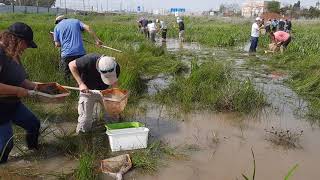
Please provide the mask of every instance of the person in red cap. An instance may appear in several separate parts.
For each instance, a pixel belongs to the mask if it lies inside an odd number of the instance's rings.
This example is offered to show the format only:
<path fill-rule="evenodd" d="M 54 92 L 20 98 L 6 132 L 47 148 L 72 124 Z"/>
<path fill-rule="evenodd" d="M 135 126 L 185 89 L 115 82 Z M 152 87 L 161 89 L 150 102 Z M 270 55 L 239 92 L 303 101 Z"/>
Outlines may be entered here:
<path fill-rule="evenodd" d="M 94 104 L 98 102 L 99 103 L 103 104 L 102 99 L 100 94 L 90 93 L 89 90 L 104 90 L 110 87 L 117 87 L 117 83 L 120 72 L 120 67 L 115 58 L 101 55 L 97 54 L 87 54 L 69 63 L 69 68 L 74 78 L 78 84 L 80 89 L 80 94 L 78 108 L 79 117 L 78 118 L 78 123 L 76 131 L 78 133 L 83 132 L 87 132 L 91 130 L 93 119 L 93 114 Z"/>
<path fill-rule="evenodd" d="M 28 90 L 33 90 L 37 89 L 37 84 L 26 79 L 27 76 L 25 70 L 22 65 L 20 59 L 25 49 L 30 48 L 37 48 L 36 44 L 33 40 L 33 31 L 28 25 L 20 22 L 18 22 L 11 25 L 8 30 L 0 33 L 0 164 L 7 162 L 9 154 L 13 147 L 13 136 L 12 123 L 19 126 L 26 130 L 26 138 L 28 149 L 38 149 L 38 141 L 40 122 L 34 114 L 21 102 L 20 98 L 28 96 Z"/>

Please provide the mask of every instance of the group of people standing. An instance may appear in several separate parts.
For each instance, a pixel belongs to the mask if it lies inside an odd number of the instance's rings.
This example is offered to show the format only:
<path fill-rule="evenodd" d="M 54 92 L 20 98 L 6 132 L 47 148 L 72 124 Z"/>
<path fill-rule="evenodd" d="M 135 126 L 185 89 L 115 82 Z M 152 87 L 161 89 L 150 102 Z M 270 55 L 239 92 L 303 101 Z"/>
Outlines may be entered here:
<path fill-rule="evenodd" d="M 263 23 L 266 33 L 270 33 L 272 30 L 273 32 L 280 31 L 284 31 L 290 33 L 291 33 L 292 28 L 292 24 L 290 19 L 282 19 L 282 18 L 278 20 L 279 19 L 274 18 L 272 21 L 272 19 L 268 19 L 268 21 L 264 22 L 264 21 L 262 18 Z"/>
<path fill-rule="evenodd" d="M 275 49 L 280 49 L 282 50 L 286 48 L 291 41 L 291 35 L 292 25 L 290 20 L 286 19 L 285 21 L 282 19 L 279 20 L 275 19 L 272 22 L 270 18 L 267 22 L 263 22 L 265 21 L 259 17 L 257 17 L 252 25 L 251 30 L 251 42 L 249 50 L 249 53 L 255 53 L 257 48 L 260 34 L 261 30 L 265 30 L 266 33 L 269 34 L 270 39 L 272 44 L 273 44 L 277 47 L 279 47 Z"/>
<path fill-rule="evenodd" d="M 26 139 L 28 148 L 32 150 L 39 150 L 38 142 L 40 123 L 39 119 L 24 105 L 20 99 L 29 95 L 28 90 L 42 91 L 38 88 L 38 84 L 28 80 L 26 71 L 21 63 L 21 57 L 26 48 L 37 48 L 36 44 L 33 40 L 33 29 L 28 25 L 21 22 L 17 22 L 8 27 L 8 29 L 0 33 L 0 164 L 8 161 L 9 154 L 13 147 L 13 133 L 12 124 L 16 124 L 26 130 Z M 55 46 L 61 49 L 60 67 L 67 79 L 72 75 L 79 87 L 80 93 L 78 107 L 78 122 L 76 130 L 78 134 L 90 131 L 93 123 L 93 110 L 95 103 L 102 101 L 101 96 L 89 92 L 90 89 L 97 90 L 104 90 L 110 87 L 117 87 L 117 83 L 120 72 L 120 67 L 115 58 L 98 54 L 87 54 L 83 45 L 82 32 L 85 31 L 92 35 L 97 46 L 102 45 L 102 41 L 97 36 L 95 32 L 87 25 L 77 19 L 67 18 L 62 15 L 55 17 L 55 27 L 52 33 Z"/>
<path fill-rule="evenodd" d="M 168 27 L 164 20 L 155 19 L 153 20 L 149 20 L 144 17 L 142 17 L 137 21 L 138 23 L 138 27 L 140 31 L 140 32 L 144 34 L 146 38 L 150 39 L 152 42 L 156 42 L 156 35 L 159 31 L 161 34 L 162 42 L 166 42 L 167 37 Z M 177 23 L 179 27 L 179 39 L 182 43 L 184 40 L 184 29 L 185 31 L 184 23 L 183 19 L 181 17 L 177 17 Z"/>

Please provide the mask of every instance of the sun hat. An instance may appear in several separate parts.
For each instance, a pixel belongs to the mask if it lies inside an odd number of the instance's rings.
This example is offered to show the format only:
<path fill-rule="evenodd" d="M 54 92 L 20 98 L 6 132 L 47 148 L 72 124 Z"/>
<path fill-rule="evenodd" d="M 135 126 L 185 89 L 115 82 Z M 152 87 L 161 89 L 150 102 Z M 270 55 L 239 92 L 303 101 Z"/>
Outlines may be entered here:
<path fill-rule="evenodd" d="M 111 85 L 118 81 L 117 75 L 116 72 L 116 68 L 117 64 L 114 57 L 102 56 L 101 56 L 97 63 L 97 69 L 101 75 L 101 78 L 104 83 L 108 85 Z"/>
<path fill-rule="evenodd" d="M 27 43 L 29 48 L 37 48 L 37 46 L 35 42 L 33 40 L 33 29 L 32 31 L 31 27 L 24 23 L 20 22 L 17 22 L 8 27 L 8 32 L 20 38 L 25 40 Z"/>
<path fill-rule="evenodd" d="M 60 14 L 61 15 L 56 16 L 55 20 L 55 24 L 58 24 L 61 20 L 66 19 L 65 16 Z"/>

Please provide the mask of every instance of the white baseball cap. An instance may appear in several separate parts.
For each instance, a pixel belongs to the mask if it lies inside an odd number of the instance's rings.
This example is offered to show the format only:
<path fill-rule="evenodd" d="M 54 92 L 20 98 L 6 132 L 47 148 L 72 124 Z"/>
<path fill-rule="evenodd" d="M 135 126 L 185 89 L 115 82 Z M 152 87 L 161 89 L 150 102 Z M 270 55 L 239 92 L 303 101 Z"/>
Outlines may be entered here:
<path fill-rule="evenodd" d="M 117 75 L 116 72 L 116 68 L 117 64 L 114 57 L 102 56 L 101 56 L 97 63 L 97 69 L 101 75 L 101 78 L 104 83 L 108 85 L 111 85 L 118 81 Z"/>
<path fill-rule="evenodd" d="M 55 20 L 55 24 L 58 24 L 61 20 L 65 19 L 65 16 L 63 15 L 58 15 Z"/>
<path fill-rule="evenodd" d="M 262 18 L 258 17 L 254 20 L 259 21 L 261 21 L 261 19 Z"/>

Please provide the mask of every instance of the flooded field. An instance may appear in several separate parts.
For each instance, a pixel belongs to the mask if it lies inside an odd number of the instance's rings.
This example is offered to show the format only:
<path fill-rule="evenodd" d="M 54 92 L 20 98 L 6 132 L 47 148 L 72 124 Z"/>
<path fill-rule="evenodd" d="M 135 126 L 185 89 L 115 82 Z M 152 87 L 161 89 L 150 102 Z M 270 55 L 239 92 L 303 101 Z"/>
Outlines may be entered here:
<path fill-rule="evenodd" d="M 269 105 L 263 111 L 251 116 L 241 116 L 235 113 L 215 113 L 206 111 L 181 114 L 173 118 L 171 113 L 166 113 L 166 109 L 158 105 L 146 105 L 148 110 L 145 116 L 137 118 L 143 120 L 151 130 L 153 136 L 160 138 L 179 148 L 184 147 L 188 147 L 191 152 L 187 152 L 189 159 L 182 161 L 170 161 L 155 175 L 151 176 L 139 175 L 132 173 L 126 176 L 130 179 L 238 179 L 242 179 L 241 174 L 251 174 L 253 170 L 253 165 L 251 151 L 251 147 L 255 154 L 256 166 L 256 179 L 284 179 L 288 171 L 296 164 L 298 164 L 298 168 L 291 179 L 317 179 L 320 175 L 315 165 L 320 159 L 318 155 L 320 148 L 320 142 L 317 140 L 320 134 L 319 128 L 303 118 L 307 104 L 301 99 L 288 87 L 284 84 L 284 80 L 288 77 L 285 73 L 281 72 L 270 71 L 267 66 L 250 66 L 246 65 L 246 61 L 263 61 L 265 57 L 250 57 L 241 50 L 219 49 L 203 49 L 196 43 L 192 44 L 180 45 L 176 40 L 168 40 L 167 45 L 168 51 L 175 52 L 180 50 L 185 51 L 189 51 L 200 57 L 211 54 L 217 57 L 223 61 L 228 60 L 234 61 L 234 69 L 238 74 L 240 78 L 252 78 L 256 87 L 262 90 L 266 94 Z M 303 133 L 296 148 L 291 148 L 284 145 L 274 145 L 270 139 L 270 135 L 267 131 L 273 128 L 289 130 L 297 133 L 303 131 Z M 166 82 L 167 78 L 158 77 L 160 78 L 153 81 Z"/>
<path fill-rule="evenodd" d="M 320 161 L 318 154 L 320 150 L 320 129 L 303 117 L 308 104 L 298 97 L 284 82 L 289 76 L 284 72 L 271 71 L 266 65 L 248 65 L 247 62 L 265 61 L 268 57 L 253 57 L 246 54 L 242 48 L 227 49 L 221 48 L 205 48 L 197 43 L 180 43 L 176 40 L 170 39 L 166 42 L 158 45 L 165 46 L 170 53 L 175 53 L 180 60 L 190 67 L 192 58 L 197 58 L 199 63 L 207 61 L 210 56 L 219 61 L 224 61 L 232 63 L 234 71 L 239 79 L 251 78 L 254 83 L 255 87 L 265 93 L 269 105 L 262 110 L 250 115 L 241 115 L 237 113 L 220 113 L 209 111 L 200 111 L 185 113 L 173 110 L 166 106 L 144 101 L 140 103 L 137 109 L 145 109 L 144 113 L 137 113 L 133 119 L 145 123 L 150 130 L 151 139 L 160 139 L 168 143 L 186 156 L 180 160 L 168 160 L 154 175 L 142 174 L 138 171 L 133 170 L 126 174 L 124 179 L 182 179 L 242 179 L 242 174 L 251 175 L 253 170 L 252 149 L 255 155 L 257 179 L 283 179 L 294 165 L 299 164 L 291 179 L 317 179 L 320 174 L 315 163 Z M 11 156 L 10 160 L 0 176 L 10 179 L 49 179 L 69 178 L 64 174 L 70 174 L 75 170 L 79 163 L 77 159 L 56 153 L 54 148 L 49 146 L 45 154 L 40 154 L 47 158 L 38 160 L 25 160 Z M 294 147 L 273 144 L 269 133 L 273 128 L 293 132 L 303 132 Z M 148 95 L 154 95 L 159 91 L 168 87 L 174 77 L 162 74 L 148 81 Z M 50 124 L 55 134 L 67 135 L 73 132 L 76 126 L 76 122 L 65 122 L 58 119 Z M 107 145 L 106 135 L 101 132 L 101 139 L 94 139 L 98 143 L 104 141 L 103 145 Z M 2 173 L 7 175 L 7 171 L 18 175 L 1 176 Z M 50 142 L 50 135 L 45 139 Z M 189 72 L 185 72 L 186 77 Z"/>

